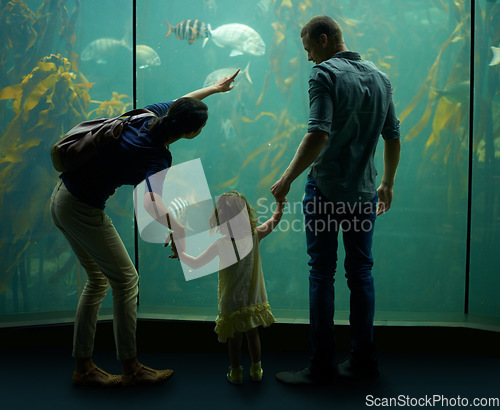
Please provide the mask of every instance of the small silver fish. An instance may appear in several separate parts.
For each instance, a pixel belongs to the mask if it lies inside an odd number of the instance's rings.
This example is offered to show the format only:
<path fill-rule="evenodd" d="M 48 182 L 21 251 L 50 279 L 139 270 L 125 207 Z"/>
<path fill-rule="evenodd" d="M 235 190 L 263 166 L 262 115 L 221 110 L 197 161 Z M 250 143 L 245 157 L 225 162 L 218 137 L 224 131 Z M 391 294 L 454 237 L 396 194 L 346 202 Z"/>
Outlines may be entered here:
<path fill-rule="evenodd" d="M 257 17 L 260 19 L 266 19 L 270 16 L 269 15 L 271 4 L 271 0 L 260 0 L 257 5 Z"/>
<path fill-rule="evenodd" d="M 131 49 L 124 40 L 118 40 L 110 38 L 101 38 L 92 42 L 85 47 L 81 53 L 80 57 L 81 61 L 95 61 L 100 64 L 108 63 L 106 59 L 110 54 L 122 49 L 130 51 Z"/>
<path fill-rule="evenodd" d="M 242 116 L 248 117 L 249 115 L 248 110 L 245 104 L 241 100 L 237 99 L 236 98 L 234 105 L 234 110 L 239 114 Z"/>
<path fill-rule="evenodd" d="M 223 25 L 211 31 L 211 37 L 215 44 L 220 47 L 226 47 L 232 49 L 230 56 L 235 56 L 245 54 L 256 56 L 261 56 L 265 54 L 265 44 L 260 35 L 252 28 L 246 25 L 236 23 Z M 208 40 L 208 36 L 204 41 L 203 45 L 204 47 Z"/>
<path fill-rule="evenodd" d="M 493 55 L 492 59 L 489 65 L 489 66 L 493 66 L 499 64 L 500 64 L 500 48 L 498 47 L 492 46 L 489 48 L 491 48 Z"/>
<path fill-rule="evenodd" d="M 465 103 L 469 102 L 470 92 L 470 81 L 466 80 L 458 83 L 453 84 L 444 88 L 443 90 L 435 89 L 434 90 L 438 95 L 439 98 L 444 97 L 453 102 L 458 103 Z"/>
<path fill-rule="evenodd" d="M 221 129 L 226 139 L 226 140 L 230 140 L 234 139 L 236 135 L 234 125 L 231 119 L 225 119 L 221 121 Z"/>
<path fill-rule="evenodd" d="M 196 39 L 201 39 L 210 37 L 211 33 L 211 27 L 203 22 L 199 20 L 184 20 L 180 22 L 175 26 L 172 26 L 166 19 L 165 21 L 168 27 L 168 31 L 165 37 L 166 39 L 173 31 L 178 39 L 183 40 L 188 40 L 188 44 L 193 44 Z"/>
<path fill-rule="evenodd" d="M 161 60 L 156 51 L 149 47 L 145 45 L 136 45 L 136 63 L 139 69 L 147 68 L 153 66 L 157 66 L 161 65 Z"/>
<path fill-rule="evenodd" d="M 203 2 L 204 10 L 207 11 L 210 16 L 215 16 L 217 12 L 217 5 L 215 0 L 203 0 Z"/>
<path fill-rule="evenodd" d="M 204 88 L 211 85 L 215 84 L 221 79 L 230 75 L 233 75 L 238 69 L 233 67 L 228 67 L 214 71 L 207 76 L 204 82 L 203 87 Z M 236 76 L 235 82 L 242 78 L 242 74 L 244 74 L 248 81 L 253 85 L 252 80 L 249 73 L 249 69 L 250 61 L 244 70 L 240 71 L 240 75 Z"/>

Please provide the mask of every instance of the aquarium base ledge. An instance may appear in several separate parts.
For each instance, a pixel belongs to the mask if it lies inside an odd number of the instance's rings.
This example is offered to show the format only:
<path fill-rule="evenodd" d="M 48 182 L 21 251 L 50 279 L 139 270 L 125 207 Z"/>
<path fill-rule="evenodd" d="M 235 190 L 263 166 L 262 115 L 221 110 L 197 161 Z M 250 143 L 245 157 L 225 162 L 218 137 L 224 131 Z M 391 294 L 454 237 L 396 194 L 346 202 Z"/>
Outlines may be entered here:
<path fill-rule="evenodd" d="M 467 354 L 496 357 L 500 357 L 500 332 L 498 326 L 477 325 L 473 322 L 420 322 L 390 320 L 377 322 L 374 331 L 377 352 L 418 352 Z M 183 320 L 164 318 L 147 318 L 139 317 L 137 328 L 137 344 L 140 352 L 222 352 L 226 350 L 226 345 L 218 342 L 214 329 L 214 320 Z M 0 348 L 63 348 L 71 350 L 73 331 L 73 322 L 15 326 L 6 327 L 4 320 L 0 329 Z M 307 323 L 287 323 L 281 318 L 277 317 L 277 323 L 260 331 L 263 346 L 269 351 L 309 351 L 309 327 Z M 114 350 L 113 326 L 110 315 L 102 315 L 98 325 L 95 342 L 95 350 Z M 347 320 L 339 319 L 336 323 L 336 338 L 339 351 L 348 351 L 350 347 L 350 331 Z"/>
<path fill-rule="evenodd" d="M 394 312 L 376 311 L 374 323 L 376 327 L 452 327 L 474 329 L 496 332 L 500 332 L 500 318 L 468 314 L 450 313 L 414 312 Z M 153 307 L 138 308 L 137 316 L 139 320 L 155 320 L 197 322 L 214 322 L 215 318 L 212 309 L 184 307 L 179 308 Z M 75 311 L 70 311 L 28 313 L 24 314 L 0 315 L 0 328 L 8 328 L 65 324 L 72 324 L 75 316 Z M 277 323 L 305 325 L 309 324 L 308 310 L 294 310 L 272 309 Z M 349 311 L 343 310 L 337 310 L 335 314 L 335 326 L 349 326 Z M 112 321 L 112 308 L 102 308 L 99 317 L 100 321 Z"/>

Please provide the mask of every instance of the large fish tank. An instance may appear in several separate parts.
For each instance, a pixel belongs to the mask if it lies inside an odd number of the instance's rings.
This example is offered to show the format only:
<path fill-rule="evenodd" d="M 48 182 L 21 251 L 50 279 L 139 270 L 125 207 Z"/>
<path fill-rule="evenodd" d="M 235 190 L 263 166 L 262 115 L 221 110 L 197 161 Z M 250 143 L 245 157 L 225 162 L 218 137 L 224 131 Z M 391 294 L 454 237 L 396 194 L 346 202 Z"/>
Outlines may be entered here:
<path fill-rule="evenodd" d="M 171 146 L 175 165 L 200 158 L 212 197 L 234 188 L 245 194 L 261 219 L 272 215 L 273 199 L 269 189 L 289 163 L 306 130 L 308 115 L 307 82 L 312 63 L 308 62 L 300 40 L 300 27 L 316 14 L 329 14 L 341 24 L 348 48 L 373 61 L 392 81 L 397 112 L 401 122 L 402 153 L 391 210 L 377 219 L 374 240 L 376 299 L 376 324 L 462 326 L 500 331 L 500 264 L 496 261 L 500 240 L 500 64 L 495 64 L 493 51 L 500 46 L 500 2 L 482 0 L 267 0 L 84 0 L 4 0 L 0 2 L 1 57 L 0 62 L 0 326 L 12 326 L 72 322 L 86 276 L 61 233 L 51 223 L 48 200 L 59 177 L 48 157 L 50 148 L 69 128 L 88 118 L 117 115 L 132 108 L 174 99 L 203 86 L 208 75 L 219 69 L 242 68 L 233 91 L 208 97 L 209 120 L 201 135 L 192 141 L 182 140 Z M 123 187 L 109 200 L 106 208 L 140 273 L 139 318 L 214 321 L 217 311 L 217 273 L 187 281 L 179 261 L 167 258 L 171 252 L 160 243 L 145 242 L 137 231 L 134 219 L 133 187 Z M 280 226 L 260 244 L 269 302 L 279 323 L 308 323 L 308 260 L 301 207 L 306 172 L 294 184 L 288 196 L 289 204 Z M 230 55 L 232 50 L 201 38 L 189 44 L 178 23 L 195 19 L 214 29 L 226 24 L 242 23 L 256 31 L 266 45 L 265 55 Z M 336 291 L 336 322 L 348 322 L 349 296 L 343 269 L 344 251 L 340 241 Z M 111 318 L 112 300 L 110 291 L 101 311 L 101 319 Z M 383 140 L 376 151 L 376 163 L 380 174 L 383 167 Z M 178 29 L 167 36 L 168 23 Z"/>

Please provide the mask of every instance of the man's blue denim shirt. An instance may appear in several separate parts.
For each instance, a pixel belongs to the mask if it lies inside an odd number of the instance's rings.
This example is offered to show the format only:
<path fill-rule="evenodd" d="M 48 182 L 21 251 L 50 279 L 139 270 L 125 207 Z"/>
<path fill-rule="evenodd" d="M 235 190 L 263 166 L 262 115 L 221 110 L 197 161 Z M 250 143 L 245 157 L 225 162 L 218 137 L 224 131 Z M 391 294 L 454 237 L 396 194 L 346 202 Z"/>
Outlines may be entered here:
<path fill-rule="evenodd" d="M 332 58 L 314 66 L 311 71 L 309 83 L 310 113 L 307 132 L 318 130 L 327 132 L 329 137 L 322 151 L 312 165 L 310 173 L 321 191 L 332 202 L 369 202 L 374 196 L 376 191 L 375 182 L 377 173 L 374 164 L 374 155 L 380 135 L 386 140 L 400 138 L 400 123 L 396 115 L 392 95 L 392 88 L 388 77 L 378 69 L 372 62 L 361 59 L 359 53 L 344 51 L 335 54 Z"/>

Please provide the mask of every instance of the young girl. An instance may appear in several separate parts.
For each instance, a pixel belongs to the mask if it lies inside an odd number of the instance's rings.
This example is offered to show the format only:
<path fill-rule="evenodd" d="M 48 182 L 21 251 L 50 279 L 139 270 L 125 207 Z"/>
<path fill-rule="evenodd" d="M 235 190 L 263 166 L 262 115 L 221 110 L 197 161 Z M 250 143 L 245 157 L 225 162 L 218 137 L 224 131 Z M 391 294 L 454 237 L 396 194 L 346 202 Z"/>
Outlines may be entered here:
<path fill-rule="evenodd" d="M 216 210 L 210 219 L 210 227 L 224 236 L 213 243 L 207 250 L 197 257 L 192 257 L 179 248 L 180 261 L 195 269 L 204 266 L 219 255 L 218 313 L 215 329 L 219 342 L 227 342 L 231 366 L 226 378 L 233 384 L 241 384 L 243 368 L 240 364 L 242 339 L 242 333 L 245 333 L 252 362 L 250 369 L 250 374 L 253 381 L 261 381 L 263 373 L 261 362 L 261 347 L 258 326 L 268 327 L 275 322 L 267 298 L 259 251 L 259 242 L 271 232 L 279 222 L 283 213 L 284 203 L 278 203 L 272 217 L 260 226 L 256 226 L 255 213 L 244 196 L 236 191 L 231 191 L 219 197 L 216 206 Z M 238 218 L 242 215 L 250 220 L 245 227 Z"/>

